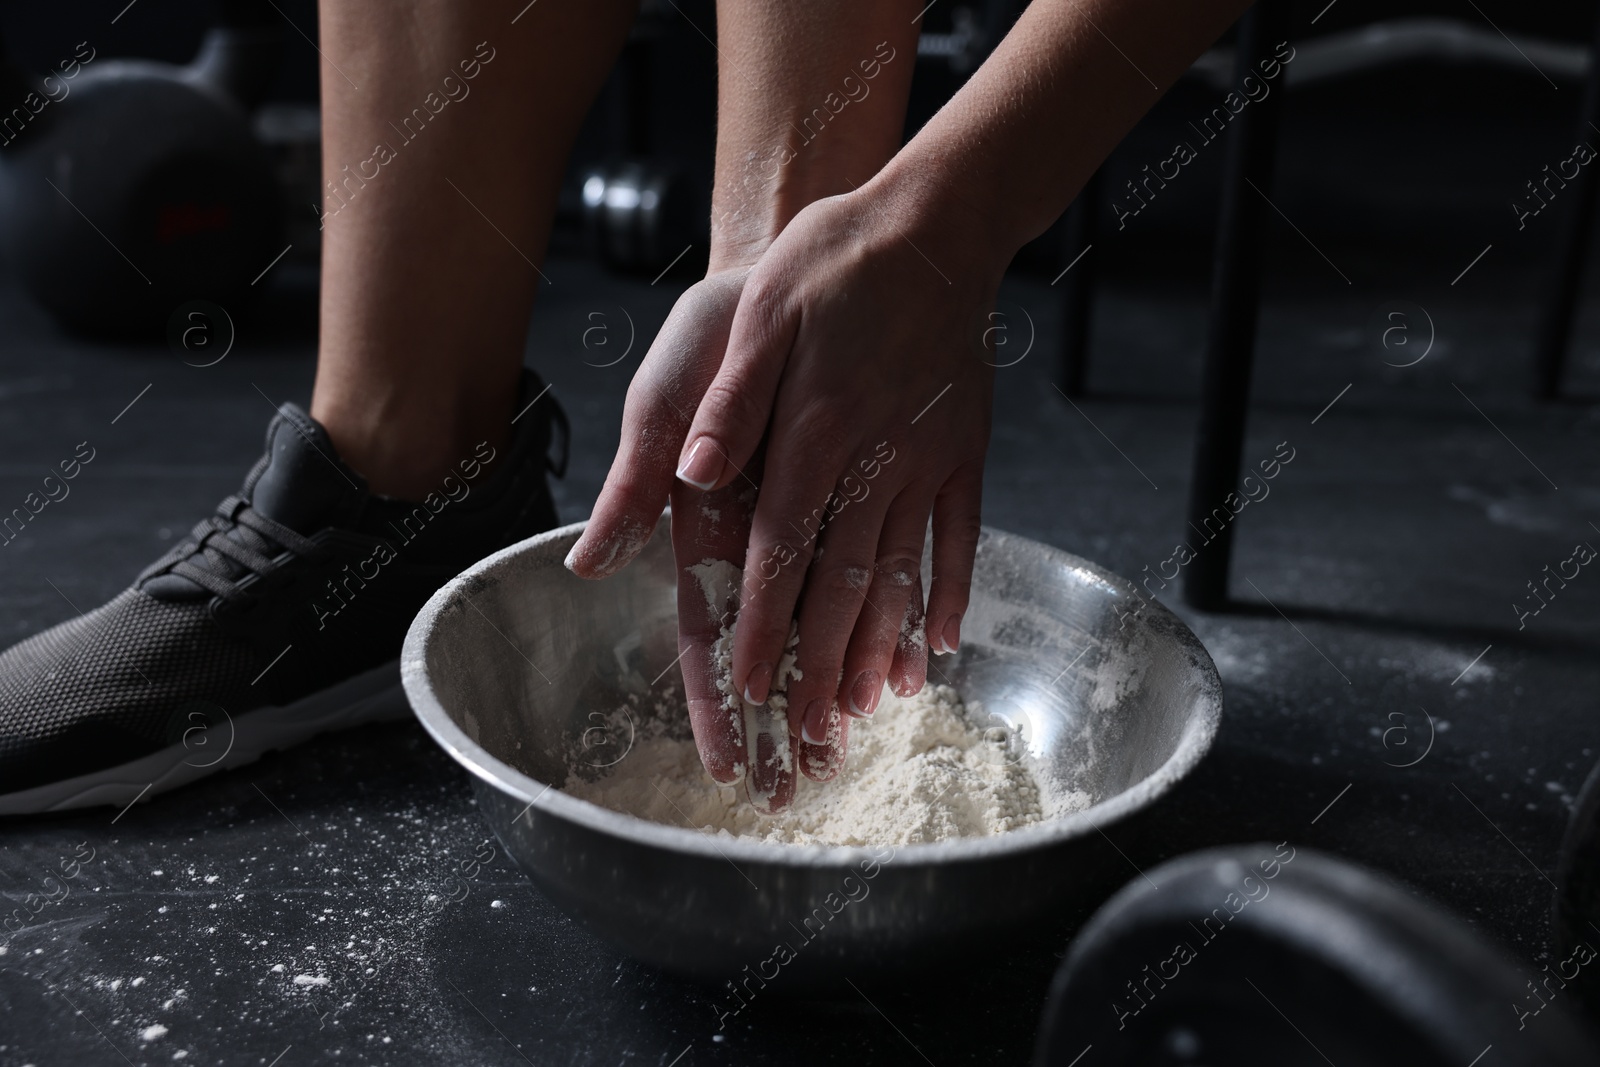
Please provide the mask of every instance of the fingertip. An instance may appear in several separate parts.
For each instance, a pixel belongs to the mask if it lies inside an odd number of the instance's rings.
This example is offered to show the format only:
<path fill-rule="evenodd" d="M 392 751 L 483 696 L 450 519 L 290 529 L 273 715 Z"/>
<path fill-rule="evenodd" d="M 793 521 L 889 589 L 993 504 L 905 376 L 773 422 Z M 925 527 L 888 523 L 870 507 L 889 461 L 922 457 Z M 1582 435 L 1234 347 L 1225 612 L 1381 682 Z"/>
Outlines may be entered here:
<path fill-rule="evenodd" d="M 819 699 L 808 706 L 806 719 L 811 721 L 813 707 L 820 707 L 824 741 L 815 743 L 804 740 L 800 747 L 800 770 L 807 778 L 819 783 L 825 783 L 834 779 L 841 771 L 845 761 L 848 722 L 836 701 Z"/>
<path fill-rule="evenodd" d="M 941 641 L 947 652 L 952 654 L 959 651 L 961 629 L 962 613 L 957 612 L 947 620 L 941 630 Z"/>
<path fill-rule="evenodd" d="M 771 662 L 760 662 L 755 665 L 747 675 L 743 688 L 744 699 L 750 704 L 759 705 L 766 703 L 769 696 L 774 667 Z"/>
<path fill-rule="evenodd" d="M 766 706 L 747 706 L 744 710 L 746 721 L 746 736 L 749 740 L 746 791 L 753 807 L 763 814 L 774 814 L 789 806 L 795 794 L 794 747 L 786 720 Z"/>
<path fill-rule="evenodd" d="M 804 741 L 812 745 L 823 745 L 827 743 L 827 729 L 828 703 L 820 698 L 811 701 L 807 706 L 801 718 L 801 736 Z"/>
<path fill-rule="evenodd" d="M 720 785 L 734 785 L 748 776 L 747 751 L 744 715 L 741 708 L 729 708 L 722 699 L 704 699 L 690 697 L 689 714 L 698 752 L 708 775 Z"/>
<path fill-rule="evenodd" d="M 848 703 L 851 714 L 858 718 L 869 718 L 875 711 L 879 702 L 883 685 L 882 677 L 877 670 L 868 670 L 861 673 L 854 682 L 848 695 Z"/>
<path fill-rule="evenodd" d="M 654 532 L 654 525 L 633 517 L 626 517 L 609 530 L 590 523 L 564 559 L 564 566 L 579 577 L 592 580 L 607 578 L 621 570 L 640 553 Z"/>
<path fill-rule="evenodd" d="M 746 767 L 743 761 L 738 759 L 722 759 L 717 756 L 701 752 L 702 762 L 709 776 L 719 785 L 736 785 L 746 777 Z"/>
<path fill-rule="evenodd" d="M 712 489 L 722 477 L 726 468 L 725 450 L 710 436 L 701 435 L 685 451 L 674 474 L 678 479 L 691 487 L 704 491 Z"/>

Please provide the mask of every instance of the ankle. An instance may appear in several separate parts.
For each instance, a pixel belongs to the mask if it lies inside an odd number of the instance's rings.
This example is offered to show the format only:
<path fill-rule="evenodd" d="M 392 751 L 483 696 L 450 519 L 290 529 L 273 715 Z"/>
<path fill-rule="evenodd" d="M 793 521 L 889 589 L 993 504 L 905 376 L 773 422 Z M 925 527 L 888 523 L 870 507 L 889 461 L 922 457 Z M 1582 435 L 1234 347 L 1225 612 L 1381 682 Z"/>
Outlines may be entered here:
<path fill-rule="evenodd" d="M 459 476 L 463 463 L 474 467 L 480 479 L 508 448 L 512 434 L 509 410 L 494 413 L 453 411 L 449 413 L 372 402 L 356 406 L 316 397 L 310 414 L 326 429 L 341 460 L 363 477 L 373 493 L 407 501 L 418 501 L 439 490 L 448 476 Z"/>

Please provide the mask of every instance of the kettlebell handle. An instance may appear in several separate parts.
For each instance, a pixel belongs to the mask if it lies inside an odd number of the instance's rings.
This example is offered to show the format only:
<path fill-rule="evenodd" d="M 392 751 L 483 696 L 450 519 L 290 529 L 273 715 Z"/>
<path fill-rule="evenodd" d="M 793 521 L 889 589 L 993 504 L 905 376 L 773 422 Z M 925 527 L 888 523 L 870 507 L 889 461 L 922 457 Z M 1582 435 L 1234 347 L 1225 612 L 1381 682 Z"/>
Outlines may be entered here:
<path fill-rule="evenodd" d="M 262 0 L 216 0 L 213 25 L 207 30 L 194 59 L 180 70 L 182 79 L 218 91 L 250 110 L 262 102 L 279 70 L 285 42 L 282 16 Z M 0 91 L 7 101 L 21 100 L 37 81 L 11 63 L 5 40 L 0 35 Z"/>
<path fill-rule="evenodd" d="M 185 79 L 213 88 L 232 98 L 248 110 L 261 103 L 272 84 L 281 63 L 285 39 L 282 17 L 271 5 L 260 0 L 215 0 L 215 24 L 206 32 L 196 56 L 184 69 Z"/>

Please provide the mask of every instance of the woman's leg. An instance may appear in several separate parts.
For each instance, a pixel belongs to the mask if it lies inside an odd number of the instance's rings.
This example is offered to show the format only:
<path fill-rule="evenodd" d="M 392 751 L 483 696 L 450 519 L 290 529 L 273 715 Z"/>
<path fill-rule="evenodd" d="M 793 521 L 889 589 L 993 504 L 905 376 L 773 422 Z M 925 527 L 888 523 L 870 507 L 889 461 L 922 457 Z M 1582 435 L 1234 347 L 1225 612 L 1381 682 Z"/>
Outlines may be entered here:
<path fill-rule="evenodd" d="M 322 0 L 320 7 L 325 212 L 318 364 L 311 414 L 326 427 L 342 459 L 366 477 L 374 491 L 403 498 L 421 498 L 482 439 L 499 448 L 507 440 L 528 321 L 568 153 L 579 126 L 619 52 L 636 10 L 636 0 L 543 0 L 523 8 L 524 0 L 422 0 L 394 7 L 355 0 Z"/>

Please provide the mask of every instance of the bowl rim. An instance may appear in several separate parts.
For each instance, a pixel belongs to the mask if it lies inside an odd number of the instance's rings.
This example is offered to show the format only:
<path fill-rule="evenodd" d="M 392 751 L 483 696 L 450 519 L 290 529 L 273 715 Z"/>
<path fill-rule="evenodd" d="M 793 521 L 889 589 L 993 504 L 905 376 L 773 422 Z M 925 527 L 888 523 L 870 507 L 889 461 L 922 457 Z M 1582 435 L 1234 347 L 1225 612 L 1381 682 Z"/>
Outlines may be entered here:
<path fill-rule="evenodd" d="M 1194 657 L 1203 677 L 1199 707 L 1184 726 L 1174 752 L 1163 763 L 1126 790 L 1070 815 L 991 836 L 902 845 L 856 846 L 772 843 L 665 825 L 608 809 L 566 793 L 559 786 L 536 779 L 498 758 L 471 737 L 449 716 L 435 693 L 426 668 L 426 653 L 445 607 L 467 587 L 513 558 L 582 533 L 586 520 L 548 530 L 508 546 L 480 560 L 437 590 L 413 619 L 403 645 L 400 667 L 403 688 L 415 715 L 437 744 L 468 772 L 500 793 L 525 805 L 517 819 L 536 807 L 543 814 L 642 846 L 715 859 L 802 868 L 844 868 L 889 850 L 897 866 L 908 861 L 932 864 L 971 862 L 1040 850 L 1096 833 L 1151 804 L 1185 778 L 1209 751 L 1219 728 L 1223 701 L 1221 681 L 1211 657 L 1194 632 L 1166 606 L 1138 595 L 1132 582 L 1092 562 L 1049 545 L 985 526 L 979 543 L 1022 541 L 1045 551 L 1054 560 L 1090 574 L 1116 590 L 1132 593 L 1144 608 L 1176 625 L 1168 630 Z"/>

